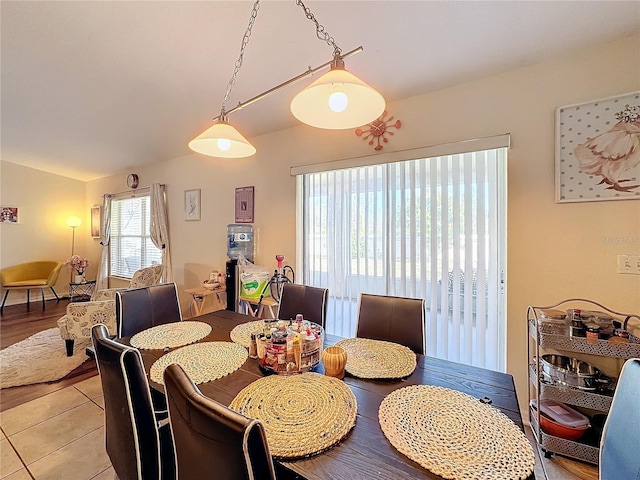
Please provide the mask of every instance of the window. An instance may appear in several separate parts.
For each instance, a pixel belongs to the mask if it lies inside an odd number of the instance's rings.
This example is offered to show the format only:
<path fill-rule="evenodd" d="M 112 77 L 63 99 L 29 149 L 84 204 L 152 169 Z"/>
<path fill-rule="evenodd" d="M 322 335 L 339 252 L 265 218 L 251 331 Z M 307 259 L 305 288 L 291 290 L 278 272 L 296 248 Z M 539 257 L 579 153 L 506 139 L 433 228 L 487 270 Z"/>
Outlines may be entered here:
<path fill-rule="evenodd" d="M 131 278 L 136 270 L 156 264 L 162 263 L 162 251 L 153 244 L 150 235 L 150 195 L 131 198 L 113 198 L 111 208 L 111 231 L 109 252 L 110 256 L 110 275 L 120 277 Z"/>
<path fill-rule="evenodd" d="M 494 149 L 303 174 L 298 182 L 302 216 L 301 244 L 303 280 L 305 284 L 328 288 L 330 296 L 327 315 L 327 333 L 354 336 L 359 297 L 362 292 L 426 299 L 426 329 L 427 355 L 504 371 L 506 334 L 504 313 L 505 195 L 506 148 Z"/>

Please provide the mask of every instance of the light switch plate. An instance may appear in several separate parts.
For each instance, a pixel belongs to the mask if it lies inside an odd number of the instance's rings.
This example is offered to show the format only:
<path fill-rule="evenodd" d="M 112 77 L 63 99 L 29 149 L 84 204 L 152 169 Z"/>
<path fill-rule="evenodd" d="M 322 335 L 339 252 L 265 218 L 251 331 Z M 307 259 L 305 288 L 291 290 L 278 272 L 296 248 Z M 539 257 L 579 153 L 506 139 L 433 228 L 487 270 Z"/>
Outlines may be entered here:
<path fill-rule="evenodd" d="M 640 275 L 640 255 L 625 254 L 627 255 L 618 255 L 617 260 L 617 273 L 626 274 L 631 274 Z"/>

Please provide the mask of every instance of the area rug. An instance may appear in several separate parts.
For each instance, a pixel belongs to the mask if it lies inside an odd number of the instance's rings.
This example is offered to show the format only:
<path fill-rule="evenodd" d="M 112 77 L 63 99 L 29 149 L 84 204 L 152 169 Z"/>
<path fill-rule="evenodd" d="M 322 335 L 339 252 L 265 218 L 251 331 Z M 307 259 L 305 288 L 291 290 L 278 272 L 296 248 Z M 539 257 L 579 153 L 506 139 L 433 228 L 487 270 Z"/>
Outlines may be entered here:
<path fill-rule="evenodd" d="M 17 386 L 54 381 L 62 378 L 79 366 L 88 359 L 85 353 L 85 347 L 90 344 L 90 339 L 76 341 L 74 355 L 70 357 L 66 356 L 65 342 L 61 339 L 59 329 L 55 327 L 35 334 L 24 340 L 14 344 L 0 351 L 0 388 L 7 388 Z"/>

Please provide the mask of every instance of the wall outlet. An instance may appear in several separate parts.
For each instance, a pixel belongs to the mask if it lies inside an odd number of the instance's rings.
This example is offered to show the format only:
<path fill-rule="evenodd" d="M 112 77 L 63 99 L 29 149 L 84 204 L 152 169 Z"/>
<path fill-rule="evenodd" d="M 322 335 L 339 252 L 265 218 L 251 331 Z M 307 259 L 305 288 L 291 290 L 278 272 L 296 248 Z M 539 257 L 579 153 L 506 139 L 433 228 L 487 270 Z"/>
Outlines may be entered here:
<path fill-rule="evenodd" d="M 617 260 L 617 273 L 628 274 L 640 275 L 640 255 L 618 255 Z"/>

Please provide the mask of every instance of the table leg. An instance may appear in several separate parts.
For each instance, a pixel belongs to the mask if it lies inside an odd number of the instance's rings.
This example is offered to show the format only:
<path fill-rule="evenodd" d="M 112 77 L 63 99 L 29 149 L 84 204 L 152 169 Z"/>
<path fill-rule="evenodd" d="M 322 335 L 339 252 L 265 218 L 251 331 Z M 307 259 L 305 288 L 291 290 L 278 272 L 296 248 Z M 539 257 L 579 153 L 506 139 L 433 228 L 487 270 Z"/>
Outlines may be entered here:
<path fill-rule="evenodd" d="M 194 295 L 191 300 L 190 307 L 189 306 L 191 316 L 193 316 L 192 307 L 192 305 L 195 312 L 195 316 L 197 316 L 201 315 L 203 308 L 205 297 L 203 296 Z"/>

